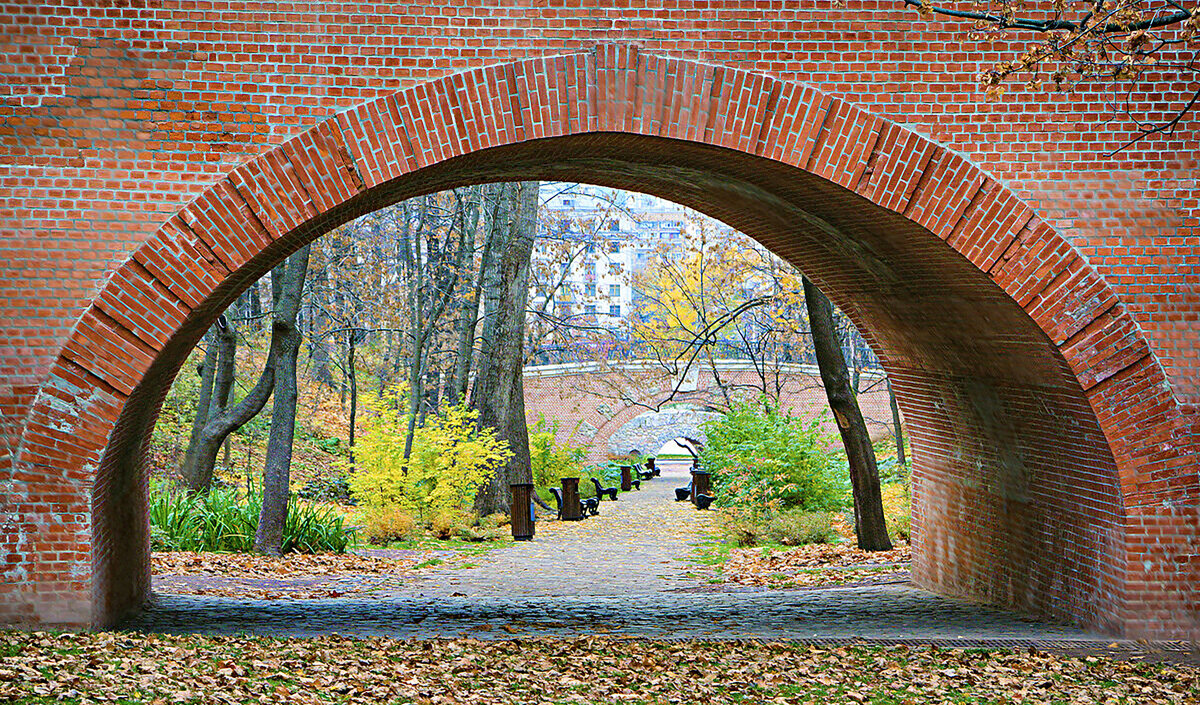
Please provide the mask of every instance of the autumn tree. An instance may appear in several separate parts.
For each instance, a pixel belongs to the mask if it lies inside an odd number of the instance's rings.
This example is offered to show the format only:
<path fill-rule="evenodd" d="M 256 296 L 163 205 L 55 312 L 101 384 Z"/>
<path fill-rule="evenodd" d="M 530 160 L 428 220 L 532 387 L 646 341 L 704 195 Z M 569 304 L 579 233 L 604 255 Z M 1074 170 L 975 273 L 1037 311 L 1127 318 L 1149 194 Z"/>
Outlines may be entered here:
<path fill-rule="evenodd" d="M 473 508 L 481 515 L 509 510 L 509 483 L 532 481 L 524 403 L 524 388 L 523 384 L 525 320 L 528 297 L 530 263 L 536 231 L 536 212 L 538 201 L 538 182 L 504 184 L 500 194 L 502 213 L 494 230 L 496 238 L 482 265 L 481 284 L 483 316 L 478 373 L 471 394 L 471 405 L 479 411 L 478 426 L 494 428 L 499 439 L 507 442 L 512 454 L 476 495 Z"/>
<path fill-rule="evenodd" d="M 926 18 L 941 17 L 971 22 L 970 33 L 978 37 L 1014 40 L 1019 48 L 1015 54 L 1008 54 L 978 76 L 989 97 L 1001 98 L 1007 84 L 1020 79 L 1033 88 L 1045 86 L 1062 91 L 1084 82 L 1110 85 L 1119 94 L 1118 111 L 1133 121 L 1137 134 L 1120 149 L 1148 136 L 1173 130 L 1200 99 L 1200 65 L 1197 61 L 1197 49 L 1200 45 L 1200 8 L 1185 6 L 1173 0 L 1057 0 L 1039 3 L 1020 0 L 985 0 L 963 8 L 924 0 L 900 0 Z M 1182 82 L 1187 88 L 1164 114 L 1147 114 L 1135 108 L 1133 97 L 1156 81 Z"/>

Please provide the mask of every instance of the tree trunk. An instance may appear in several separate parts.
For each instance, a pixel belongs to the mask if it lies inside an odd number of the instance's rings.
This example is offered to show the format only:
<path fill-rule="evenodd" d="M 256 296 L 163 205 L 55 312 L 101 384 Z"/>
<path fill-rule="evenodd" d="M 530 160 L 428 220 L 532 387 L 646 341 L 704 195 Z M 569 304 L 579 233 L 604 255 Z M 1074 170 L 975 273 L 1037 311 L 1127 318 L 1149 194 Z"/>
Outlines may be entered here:
<path fill-rule="evenodd" d="M 211 485 L 218 453 L 228 435 L 254 416 L 257 411 L 242 419 L 242 413 L 252 408 L 258 399 L 254 397 L 246 407 L 230 410 L 228 406 L 235 375 L 236 346 L 237 342 L 236 333 L 229 315 L 223 313 L 214 327 L 216 334 L 213 385 L 203 418 L 199 417 L 194 421 L 192 438 L 180 469 L 180 474 L 186 488 L 191 492 L 206 493 Z M 268 387 L 258 410 L 270 395 L 271 391 Z M 198 421 L 202 426 L 197 434 L 195 426 Z"/>
<path fill-rule="evenodd" d="M 885 378 L 888 392 L 892 416 L 897 456 L 897 462 L 902 465 L 906 465 L 906 458 L 904 446 L 904 436 L 901 421 L 899 406 L 891 384 L 890 379 Z"/>
<path fill-rule="evenodd" d="M 292 458 L 297 404 L 297 360 L 302 336 L 296 323 L 311 247 L 306 245 L 287 259 L 284 264 L 274 270 L 273 277 L 283 273 L 282 294 L 275 308 L 272 329 L 272 348 L 276 353 L 273 362 L 275 370 L 275 384 L 273 410 L 265 461 L 262 489 L 262 500 L 254 546 L 255 551 L 270 555 L 280 555 L 282 548 L 283 532 L 286 521 L 289 495 L 290 463 Z"/>
<path fill-rule="evenodd" d="M 523 349 L 530 263 L 536 229 L 536 216 L 539 186 L 537 182 L 522 182 L 507 186 L 509 204 L 507 225 L 489 263 L 490 271 L 481 276 L 487 286 L 495 288 L 484 292 L 485 300 L 492 303 L 493 314 L 486 319 L 476 384 L 472 396 L 472 404 L 479 412 L 478 426 L 495 428 L 498 438 L 508 442 L 512 456 L 477 493 L 473 507 L 480 516 L 510 509 L 510 482 L 532 482 L 523 392 Z"/>
<path fill-rule="evenodd" d="M 859 548 L 869 551 L 890 550 L 892 546 L 886 528 L 876 461 L 870 438 L 853 390 L 845 359 L 842 353 L 833 319 L 832 304 L 805 276 L 803 280 L 806 303 L 817 361 L 829 404 L 835 418 L 847 453 L 854 500 L 856 532 Z"/>
<path fill-rule="evenodd" d="M 352 467 L 354 463 L 354 454 L 357 408 L 357 382 L 355 366 L 356 362 L 357 330 L 352 328 L 348 334 L 347 341 L 348 346 L 346 376 L 348 376 L 350 400 L 348 436 L 348 443 L 349 459 Z"/>
<path fill-rule="evenodd" d="M 488 248 L 493 241 L 492 232 L 488 225 L 490 219 L 484 215 L 490 211 L 490 197 L 494 190 L 493 185 L 479 186 L 475 192 L 478 202 L 472 211 L 468 223 L 467 237 L 463 241 L 466 251 L 460 259 L 459 273 L 471 272 L 471 276 L 464 277 L 458 318 L 456 326 L 457 342 L 455 353 L 455 365 L 446 382 L 444 396 L 450 407 L 466 401 L 469 379 L 473 361 L 476 326 L 478 321 L 479 297 L 479 277 L 473 266 L 473 255 L 479 239 L 479 230 L 484 227 L 484 259 L 488 254 Z"/>
<path fill-rule="evenodd" d="M 220 352 L 218 343 L 217 327 L 215 324 L 205 335 L 207 346 L 203 360 L 199 368 L 200 387 L 195 414 L 185 458 L 180 471 L 182 476 L 186 479 L 186 472 L 194 466 L 194 458 L 205 425 L 209 418 L 217 367 L 219 363 Z"/>
<path fill-rule="evenodd" d="M 189 459 L 185 457 L 185 466 L 182 472 L 187 488 L 191 492 L 206 493 L 211 485 L 217 455 L 226 437 L 258 414 L 262 409 L 271 395 L 274 387 L 274 368 L 273 359 L 277 352 L 274 339 L 265 367 L 256 384 L 244 398 L 234 407 L 221 410 L 206 423 L 194 456 L 189 466 Z"/>

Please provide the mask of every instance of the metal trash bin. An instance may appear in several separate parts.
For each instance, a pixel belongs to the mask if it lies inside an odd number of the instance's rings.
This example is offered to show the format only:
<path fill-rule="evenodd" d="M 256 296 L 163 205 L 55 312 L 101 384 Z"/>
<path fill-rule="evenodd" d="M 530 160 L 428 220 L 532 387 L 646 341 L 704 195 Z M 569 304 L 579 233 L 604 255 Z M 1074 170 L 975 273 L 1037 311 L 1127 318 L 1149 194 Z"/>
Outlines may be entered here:
<path fill-rule="evenodd" d="M 512 495 L 511 516 L 511 524 L 513 539 L 519 541 L 527 541 L 533 538 L 535 531 L 535 521 L 533 497 L 533 483 L 512 483 L 510 486 Z"/>

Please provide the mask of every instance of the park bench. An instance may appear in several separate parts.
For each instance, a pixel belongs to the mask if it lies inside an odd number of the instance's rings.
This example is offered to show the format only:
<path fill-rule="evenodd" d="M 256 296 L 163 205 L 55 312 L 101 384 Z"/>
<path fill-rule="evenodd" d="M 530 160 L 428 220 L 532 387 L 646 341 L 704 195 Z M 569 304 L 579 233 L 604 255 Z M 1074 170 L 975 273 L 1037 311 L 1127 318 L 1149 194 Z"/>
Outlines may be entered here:
<path fill-rule="evenodd" d="M 599 512 L 599 502 L 598 498 L 580 498 L 581 511 L 581 516 L 597 516 Z M 549 490 L 556 502 L 557 508 L 556 518 L 562 520 L 563 499 L 561 489 L 552 487 Z"/>
<path fill-rule="evenodd" d="M 677 502 L 687 501 L 690 497 L 692 489 L 692 484 L 690 481 L 689 484 L 683 487 L 675 488 L 675 494 Z"/>
<path fill-rule="evenodd" d="M 695 506 L 699 509 L 703 510 L 708 509 L 714 500 L 715 497 L 701 493 L 697 493 L 695 497 Z"/>
<path fill-rule="evenodd" d="M 651 470 L 643 470 L 641 464 L 633 467 L 634 468 L 641 482 L 642 481 L 648 481 L 652 479 L 656 474 Z"/>
<path fill-rule="evenodd" d="M 550 486 L 549 491 L 555 499 L 556 505 L 556 519 L 562 519 L 563 501 L 561 490 L 559 488 L 551 487 Z"/>
<path fill-rule="evenodd" d="M 598 500 L 602 499 L 605 495 L 609 496 L 611 500 L 616 501 L 617 499 L 618 488 L 614 487 L 603 487 L 596 478 L 590 478 L 596 490 L 596 497 Z"/>

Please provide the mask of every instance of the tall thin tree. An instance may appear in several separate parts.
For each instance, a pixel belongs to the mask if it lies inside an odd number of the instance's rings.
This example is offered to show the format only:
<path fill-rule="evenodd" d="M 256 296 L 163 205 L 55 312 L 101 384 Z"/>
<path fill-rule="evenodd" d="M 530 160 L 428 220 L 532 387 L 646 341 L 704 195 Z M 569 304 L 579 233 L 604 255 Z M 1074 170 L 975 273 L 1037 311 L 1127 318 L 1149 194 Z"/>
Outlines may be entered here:
<path fill-rule="evenodd" d="M 828 401 L 836 421 L 847 455 L 851 479 L 858 546 L 867 551 L 888 550 L 892 548 L 885 521 L 876 459 L 867 428 L 852 387 L 850 375 L 839 341 L 831 303 L 806 276 L 803 285 L 816 358 Z"/>
<path fill-rule="evenodd" d="M 297 358 L 302 338 L 297 319 L 311 248 L 307 244 L 274 270 L 273 285 L 278 291 L 272 325 L 272 343 L 275 384 L 272 417 L 266 455 L 262 487 L 262 500 L 254 545 L 255 551 L 272 555 L 280 555 L 289 497 L 290 465 L 292 459 L 298 394 L 297 383 Z M 276 274 L 281 281 L 275 284 Z"/>

